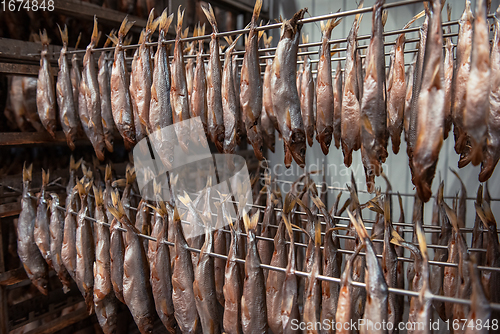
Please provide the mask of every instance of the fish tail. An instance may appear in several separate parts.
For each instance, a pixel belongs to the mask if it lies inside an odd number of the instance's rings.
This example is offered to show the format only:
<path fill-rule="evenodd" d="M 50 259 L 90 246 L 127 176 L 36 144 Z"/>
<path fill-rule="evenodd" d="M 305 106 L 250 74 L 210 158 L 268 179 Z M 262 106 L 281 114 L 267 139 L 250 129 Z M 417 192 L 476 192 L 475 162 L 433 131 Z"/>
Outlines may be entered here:
<path fill-rule="evenodd" d="M 148 34 L 152 34 L 156 29 L 158 25 L 159 21 L 155 20 L 154 17 L 154 8 L 152 8 L 149 14 L 148 19 L 146 26 L 146 31 L 147 29 Z"/>
<path fill-rule="evenodd" d="M 32 172 L 33 164 L 29 164 L 31 165 L 27 168 L 26 167 L 26 161 L 23 166 L 23 181 L 31 181 L 32 179 Z"/>
<path fill-rule="evenodd" d="M 209 4 L 208 8 L 204 6 L 201 7 L 209 22 L 213 29 L 213 33 L 218 33 L 217 23 L 216 20 L 214 12 L 212 6 Z"/>
<path fill-rule="evenodd" d="M 470 153 L 470 158 L 473 165 L 476 166 L 480 164 L 483 159 L 483 147 L 481 143 L 476 142 L 472 144 L 472 145 Z"/>
<path fill-rule="evenodd" d="M 260 211 L 258 211 L 250 218 L 246 212 L 243 215 L 243 220 L 246 232 L 248 233 L 250 231 L 255 231 L 257 227 Z"/>
<path fill-rule="evenodd" d="M 103 191 L 101 187 L 97 188 L 98 187 L 93 186 L 93 191 L 95 199 L 96 206 L 99 206 L 103 204 Z"/>
<path fill-rule="evenodd" d="M 107 36 L 109 40 L 110 40 L 113 45 L 117 45 L 119 42 L 119 40 L 117 36 L 112 34 L 113 32 L 111 34 Z"/>
<path fill-rule="evenodd" d="M 105 181 L 111 181 L 112 177 L 112 169 L 110 164 L 109 163 L 106 165 L 105 172 Z"/>
<path fill-rule="evenodd" d="M 127 184 L 131 184 L 135 181 L 136 177 L 135 170 L 133 169 L 135 168 L 128 165 L 126 169 L 126 182 Z"/>
<path fill-rule="evenodd" d="M 58 23 L 57 25 L 61 36 L 61 38 L 63 45 L 67 45 L 68 43 L 68 34 L 67 25 L 64 25 L 64 29 L 61 29 L 61 28 Z"/>
<path fill-rule="evenodd" d="M 91 37 L 91 44 L 95 46 L 96 45 L 97 45 L 100 35 L 98 28 L 98 25 L 97 18 L 98 17 L 94 16 L 94 22 L 93 31 Z"/>
<path fill-rule="evenodd" d="M 321 246 L 321 223 L 319 219 L 317 219 L 315 223 L 315 246 Z"/>
<path fill-rule="evenodd" d="M 145 40 L 146 31 L 144 28 L 143 31 L 142 29 L 139 37 L 139 42 L 137 43 L 141 44 L 146 41 Z"/>
<path fill-rule="evenodd" d="M 205 24 L 204 22 L 203 26 L 199 27 L 198 36 L 202 36 L 205 35 Z M 201 39 L 200 41 L 202 41 Z"/>
<path fill-rule="evenodd" d="M 124 19 L 119 29 L 118 36 L 118 37 L 121 41 L 126 36 L 130 29 L 135 23 L 135 21 L 129 21 L 128 16 L 128 14 Z"/>
<path fill-rule="evenodd" d="M 417 20 L 425 16 L 425 10 L 422 10 L 422 11 L 415 15 L 411 20 L 407 22 L 403 28 L 404 29 L 408 29 L 411 25 L 412 24 Z"/>
<path fill-rule="evenodd" d="M 77 162 L 76 163 L 72 154 L 70 157 L 70 170 L 75 170 L 79 169 L 82 162 L 83 161 L 82 158 Z"/>
<path fill-rule="evenodd" d="M 256 0 L 256 1 L 253 12 L 251 22 L 252 22 L 252 26 L 256 26 L 257 20 L 260 15 L 261 10 L 262 8 L 263 0 Z"/>
<path fill-rule="evenodd" d="M 167 9 L 165 9 L 159 19 L 159 27 L 160 31 L 164 32 L 164 34 L 167 34 L 170 26 L 173 20 L 174 13 L 173 15 L 173 13 L 169 15 L 168 14 Z"/>
<path fill-rule="evenodd" d="M 75 44 L 75 49 L 77 49 L 81 40 L 81 37 L 82 33 L 80 32 L 79 36 L 78 34 L 77 42 Z"/>
<path fill-rule="evenodd" d="M 183 18 L 184 16 L 185 10 L 182 10 L 181 12 L 181 5 L 179 5 L 177 15 L 177 20 L 176 33 L 179 38 L 183 38 L 182 33 Z"/>
<path fill-rule="evenodd" d="M 109 36 L 114 36 L 116 32 L 114 29 L 110 32 L 110 35 L 106 35 L 107 38 L 103 47 L 105 48 L 109 46 L 112 42 L 111 37 Z"/>
<path fill-rule="evenodd" d="M 443 203 L 443 207 L 444 207 L 449 220 L 453 228 L 457 234 L 460 234 L 460 232 L 458 224 L 458 219 L 456 214 L 454 210 L 449 207 L 444 201 Z"/>
<path fill-rule="evenodd" d="M 50 176 L 50 173 L 47 169 L 47 173 L 42 167 L 42 187 L 46 187 L 48 185 Z"/>
<path fill-rule="evenodd" d="M 355 17 L 356 24 L 358 27 L 359 29 L 359 25 L 363 16 L 363 14 L 356 14 Z M 357 9 L 362 9 L 364 4 L 364 0 L 361 0 L 359 4 L 358 5 Z"/>
<path fill-rule="evenodd" d="M 50 40 L 49 40 L 46 29 L 44 29 L 42 33 L 42 31 L 39 32 L 40 36 L 40 38 L 42 45 L 49 45 Z"/>
<path fill-rule="evenodd" d="M 420 222 L 418 220 L 415 225 L 417 237 L 419 245 L 420 250 L 423 258 L 424 258 L 424 262 L 427 260 L 428 256 L 426 239 L 423 228 Z"/>
<path fill-rule="evenodd" d="M 351 210 L 347 209 L 347 212 L 349 216 L 351 222 L 354 226 L 359 236 L 362 240 L 367 240 L 365 239 L 369 238 L 367 231 L 363 223 L 359 217 L 354 217 L 350 211 Z"/>

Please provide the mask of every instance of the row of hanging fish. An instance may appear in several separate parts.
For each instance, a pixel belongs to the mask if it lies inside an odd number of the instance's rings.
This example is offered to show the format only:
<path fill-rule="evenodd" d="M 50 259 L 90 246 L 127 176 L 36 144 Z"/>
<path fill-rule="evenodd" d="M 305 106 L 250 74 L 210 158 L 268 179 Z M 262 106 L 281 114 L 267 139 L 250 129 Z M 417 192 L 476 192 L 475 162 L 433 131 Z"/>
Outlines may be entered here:
<path fill-rule="evenodd" d="M 350 197 L 340 206 L 341 192 L 330 210 L 325 205 L 328 201 L 328 189 L 322 186 L 320 193 L 309 175 L 303 175 L 295 182 L 283 201 L 280 190 L 267 174 L 263 188 L 255 181 L 253 188 L 255 202 L 267 205 L 261 219 L 260 210 L 234 213 L 228 195 L 212 193 L 211 182 L 192 200 L 188 194 L 178 195 L 176 202 L 184 206 L 174 206 L 170 202 L 138 200 L 133 168 L 127 167 L 126 179 L 113 180 L 111 167 L 107 165 L 103 179 L 99 166 L 91 170 L 82 165 L 83 178 L 78 178 L 80 164 L 71 159 L 65 209 L 55 193 L 48 194 L 49 174 L 43 171 L 41 192 L 35 197 L 30 193 L 31 167 L 23 169 L 22 209 L 17 227 L 19 256 L 30 279 L 42 293 L 47 294 L 48 270 L 53 268 L 67 292 L 74 281 L 84 297 L 89 313 L 95 312 L 104 333 L 115 331 L 119 302 L 127 305 L 141 333 L 151 333 L 157 316 L 169 332 L 196 333 L 282 333 L 299 332 L 299 322 L 306 324 L 308 333 L 333 332 L 351 333 L 351 327 L 331 328 L 332 321 L 342 324 L 364 319 L 366 323 L 392 323 L 394 329 L 380 332 L 397 333 L 405 308 L 404 297 L 389 290 L 395 288 L 419 292 L 418 296 L 410 297 L 409 322 L 421 322 L 426 328 L 411 333 L 430 333 L 429 324 L 434 310 L 445 321 L 465 323 L 462 333 L 477 333 L 478 326 L 465 326 L 470 322 L 498 319 L 497 311 L 491 310 L 489 302 L 499 303 L 499 242 L 488 190 L 479 188 L 475 205 L 476 214 L 470 246 L 461 230 L 465 225 L 467 191 L 464 186 L 451 209 L 443 198 L 443 182 L 435 198 L 431 225 L 442 232 L 432 234 L 432 245 L 444 246 L 434 250 L 434 261 L 449 262 L 446 266 L 430 264 L 423 227 L 423 203 L 416 195 L 412 220 L 413 242 L 405 241 L 401 223 L 407 224 L 399 195 L 400 216 L 398 225 L 393 225 L 391 188 L 389 183 L 385 196 L 378 189 L 376 196 L 366 203 L 359 203 L 355 180 L 349 186 Z M 369 236 L 361 213 L 367 209 L 377 213 Z M 431 294 L 471 300 L 471 304 L 441 302 Z M 346 212 L 350 219 L 346 227 L 338 227 L 339 217 Z M 310 323 L 330 324 L 330 329 L 310 329 Z M 403 247 L 411 252 L 411 259 L 403 259 Z M 265 268 L 262 264 L 283 268 L 279 271 Z M 366 288 L 355 286 L 352 282 L 366 282 Z M 320 276 L 333 277 L 334 281 L 320 280 Z M 138 234 L 152 236 L 155 240 L 146 240 Z M 214 196 L 220 199 L 211 205 L 210 199 Z M 221 254 L 226 258 L 212 257 L 211 253 Z M 155 184 L 155 193 L 160 194 L 159 186 Z M 479 271 L 478 266 L 492 267 Z M 176 181 L 172 176 L 171 183 L 175 188 Z M 405 275 L 404 262 L 408 262 Z M 117 190 L 123 188 L 121 197 Z M 476 249 L 486 249 L 484 254 Z M 365 328 L 361 332 L 373 332 Z"/>

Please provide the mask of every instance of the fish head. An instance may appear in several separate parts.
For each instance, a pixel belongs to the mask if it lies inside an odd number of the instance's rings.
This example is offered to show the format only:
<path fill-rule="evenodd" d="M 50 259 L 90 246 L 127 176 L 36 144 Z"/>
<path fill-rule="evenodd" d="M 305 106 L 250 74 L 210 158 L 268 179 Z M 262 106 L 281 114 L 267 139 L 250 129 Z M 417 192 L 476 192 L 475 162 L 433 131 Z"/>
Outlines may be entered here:
<path fill-rule="evenodd" d="M 435 173 L 437 163 L 435 162 L 427 164 L 423 164 L 419 163 L 416 159 L 413 159 L 413 176 L 412 180 L 417 189 L 418 196 L 423 202 L 427 202 L 430 198 L 432 194 L 431 186 Z"/>
<path fill-rule="evenodd" d="M 253 123 L 247 122 L 246 126 L 247 132 L 247 137 L 253 147 L 256 156 L 258 160 L 264 160 L 263 151 L 263 147 L 262 132 L 260 118 L 259 116 Z M 246 119 L 249 120 L 249 118 Z"/>
<path fill-rule="evenodd" d="M 294 129 L 290 138 L 289 148 L 293 158 L 297 164 L 302 168 L 305 166 L 306 162 L 306 135 L 302 129 Z"/>
<path fill-rule="evenodd" d="M 37 278 L 35 278 L 34 283 L 37 288 L 42 294 L 47 295 L 48 295 L 48 281 L 47 277 L 43 276 Z"/>

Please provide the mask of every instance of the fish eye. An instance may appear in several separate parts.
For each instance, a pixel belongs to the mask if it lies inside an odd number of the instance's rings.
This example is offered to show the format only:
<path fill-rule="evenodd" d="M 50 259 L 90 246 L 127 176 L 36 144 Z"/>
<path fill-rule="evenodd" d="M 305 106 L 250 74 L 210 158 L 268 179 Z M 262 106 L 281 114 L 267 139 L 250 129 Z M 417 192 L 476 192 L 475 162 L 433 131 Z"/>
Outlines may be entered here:
<path fill-rule="evenodd" d="M 257 126 L 258 122 L 257 120 L 256 120 L 253 125 L 256 126 Z"/>

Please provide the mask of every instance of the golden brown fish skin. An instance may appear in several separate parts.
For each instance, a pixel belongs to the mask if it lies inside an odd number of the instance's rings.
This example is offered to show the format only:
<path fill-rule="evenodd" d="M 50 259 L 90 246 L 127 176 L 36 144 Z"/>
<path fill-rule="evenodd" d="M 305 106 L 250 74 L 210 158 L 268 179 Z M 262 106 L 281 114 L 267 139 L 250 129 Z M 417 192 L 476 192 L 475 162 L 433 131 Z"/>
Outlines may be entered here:
<path fill-rule="evenodd" d="M 75 276 L 77 285 L 85 300 L 89 314 L 93 312 L 94 308 L 93 299 L 93 290 L 94 282 L 93 267 L 95 256 L 94 240 L 91 222 L 86 218 L 90 215 L 88 207 L 87 197 L 91 186 L 91 182 L 83 184 L 78 181 L 77 186 L 81 201 L 81 206 L 77 216 L 76 239 L 75 238 L 76 252 L 76 267 Z"/>
<path fill-rule="evenodd" d="M 330 145 L 332 140 L 334 112 L 334 101 L 332 85 L 331 62 L 330 46 L 329 42 L 333 28 L 340 23 L 340 20 L 331 19 L 327 21 L 325 25 L 322 25 L 322 44 L 319 53 L 319 61 L 317 67 L 316 100 L 316 140 L 320 143 L 322 151 L 326 156 L 328 154 Z M 312 142 L 309 138 L 311 129 L 307 127 L 310 123 L 304 121 L 310 147 Z M 306 70 L 306 66 L 311 64 L 304 62 L 304 71 Z M 312 74 L 308 80 L 312 81 Z M 305 80 L 304 75 L 302 80 Z"/>
<path fill-rule="evenodd" d="M 264 107 L 263 108 L 260 119 L 261 121 L 261 125 L 263 140 L 264 143 L 271 152 L 275 153 L 275 140 L 276 142 L 275 128 L 266 111 Z"/>
<path fill-rule="evenodd" d="M 294 248 L 295 248 L 292 228 L 290 222 L 290 218 L 289 210 L 295 205 L 287 206 L 287 201 L 285 198 L 285 205 L 284 207 L 285 211 L 283 215 L 283 221 L 286 226 L 287 231 L 290 238 L 290 244 L 288 254 L 288 263 L 286 267 L 285 278 L 282 288 L 281 320 L 284 334 L 295 333 L 301 333 L 297 328 L 292 327 L 292 320 L 299 321 L 300 317 L 298 306 L 299 303 L 298 298 L 298 285 L 296 273 L 296 258 Z"/>
<path fill-rule="evenodd" d="M 341 119 L 342 101 L 343 77 L 341 67 L 341 63 L 342 62 L 338 61 L 333 84 L 334 109 L 333 130 L 333 135 L 335 143 L 336 149 L 340 148 L 341 138 Z"/>
<path fill-rule="evenodd" d="M 78 127 L 77 110 L 74 103 L 71 79 L 71 70 L 67 58 L 68 35 L 66 25 L 64 30 L 60 30 L 63 46 L 58 61 L 59 69 L 56 86 L 56 92 L 59 111 L 59 116 L 62 128 L 66 136 L 67 143 L 71 150 L 75 149 L 74 141 L 77 134 Z"/>
<path fill-rule="evenodd" d="M 154 12 L 151 11 L 148 19 L 146 28 L 140 41 L 140 45 L 137 51 L 137 59 L 134 54 L 135 67 L 130 75 L 131 87 L 130 92 L 134 102 L 134 118 L 136 138 L 137 142 L 138 142 L 148 135 L 149 116 L 149 112 L 151 100 L 152 70 L 151 54 L 150 47 L 146 46 L 146 42 L 150 42 L 150 38 L 156 28 L 156 22 L 153 21 L 154 16 Z M 131 88 L 133 84 L 134 89 Z"/>
<path fill-rule="evenodd" d="M 481 0 L 476 3 L 476 7 L 474 24 L 473 41 L 471 56 L 471 66 L 469 78 L 467 84 L 467 91 L 466 104 L 463 115 L 464 129 L 469 136 L 471 148 L 469 153 L 471 161 L 474 166 L 478 165 L 483 159 L 483 149 L 487 133 L 487 121 L 489 113 L 490 77 L 490 53 L 489 30 L 489 24 L 487 18 L 487 0 Z"/>
<path fill-rule="evenodd" d="M 141 199 L 137 207 L 137 212 L 135 222 L 135 227 L 142 233 L 140 234 L 150 235 L 151 227 L 150 223 L 151 215 L 149 204 L 145 199 Z M 146 239 L 143 240 L 144 247 L 146 252 L 148 252 L 148 247 L 149 241 Z M 149 261 L 149 254 L 148 259 Z"/>
<path fill-rule="evenodd" d="M 353 290 L 352 281 L 352 269 L 353 263 L 362 247 L 358 247 L 355 252 L 347 261 L 341 276 L 339 296 L 338 298 L 337 309 L 335 319 L 336 323 L 342 324 L 339 330 L 335 330 L 337 334 L 348 334 L 352 333 L 350 324 L 351 320 L 352 310 L 352 298 L 351 300 Z"/>
<path fill-rule="evenodd" d="M 72 278 L 76 281 L 76 247 L 75 245 L 77 224 L 76 219 L 76 204 L 78 201 L 78 190 L 75 186 L 68 194 L 66 202 L 66 212 L 64 225 L 63 242 L 61 252 L 62 261 L 66 269 Z"/>
<path fill-rule="evenodd" d="M 446 38 L 444 62 L 444 71 L 445 93 L 445 110 L 444 135 L 444 139 L 447 138 L 452 125 L 451 99 L 452 93 L 452 85 L 453 79 L 454 65 L 453 44 L 451 38 Z"/>
<path fill-rule="evenodd" d="M 125 214 L 123 207 L 119 204 L 117 194 L 113 194 L 114 213 L 122 225 L 126 229 L 125 238 L 125 242 L 126 246 L 125 250 L 123 268 L 123 295 L 125 303 L 128 307 L 141 333 L 152 333 L 154 318 L 154 307 L 149 278 L 150 277 L 146 254 L 144 249 L 142 240 L 138 235 L 139 231 L 133 226 L 131 222 Z M 115 208 L 118 203 L 118 209 Z"/>
<path fill-rule="evenodd" d="M 320 272 L 322 266 L 321 238 L 321 226 L 319 221 L 316 221 L 315 234 L 312 263 L 311 269 L 306 285 L 306 290 L 304 294 L 303 321 L 307 323 L 315 323 L 320 321 L 321 303 L 321 283 L 317 278 Z M 319 334 L 319 330 L 316 328 L 312 330 L 307 329 L 307 333 Z"/>
<path fill-rule="evenodd" d="M 122 233 L 118 228 L 121 228 L 121 223 L 115 218 L 111 221 L 110 232 L 111 234 L 110 239 L 110 259 L 111 279 L 116 298 L 125 304 L 125 301 L 123 295 L 123 282 L 124 258 L 125 248 Z"/>
<path fill-rule="evenodd" d="M 485 182 L 490 178 L 500 158 L 500 88 L 500 7 L 496 9 L 495 18 L 494 34 L 491 52 L 491 58 L 490 63 L 491 67 L 490 82 L 489 109 L 488 119 L 487 138 L 484 152 L 483 153 L 483 159 L 479 176 L 479 182 Z"/>
<path fill-rule="evenodd" d="M 181 39 L 184 11 L 181 12 L 179 5 L 178 12 L 178 20 L 176 30 L 176 35 L 174 51 L 174 56 L 171 65 L 171 72 L 172 82 L 170 92 L 171 105 L 172 109 L 173 123 L 180 123 L 190 118 L 187 83 L 186 78 L 186 72 L 183 54 L 183 44 Z M 190 126 L 176 126 L 175 131 L 177 135 L 179 144 L 182 150 L 187 153 L 189 151 L 190 141 Z"/>
<path fill-rule="evenodd" d="M 38 200 L 34 230 L 34 234 L 35 242 L 37 245 L 43 258 L 44 258 L 48 265 L 49 269 L 53 269 L 52 260 L 50 250 L 50 236 L 49 225 L 50 221 L 48 196 L 45 189 L 48 183 L 49 179 L 49 172 L 46 173 L 42 168 L 42 186 L 38 195 Z"/>
<path fill-rule="evenodd" d="M 194 71 L 193 84 L 193 90 L 191 94 L 191 104 L 190 102 L 191 110 L 191 117 L 200 117 L 203 125 L 203 129 L 206 135 L 208 134 L 207 123 L 207 83 L 206 78 L 205 67 L 202 56 L 203 52 L 203 41 L 201 38 L 198 42 L 198 52 L 196 55 L 196 67 Z M 205 34 L 205 24 L 202 28 L 198 27 L 198 33 L 200 36 Z"/>
<path fill-rule="evenodd" d="M 286 167 L 290 166 L 293 158 L 300 167 L 305 166 L 306 138 L 300 107 L 300 101 L 296 85 L 296 67 L 298 46 L 302 24 L 297 22 L 305 15 L 306 10 L 302 9 L 296 13 L 292 19 L 284 21 L 282 25 L 281 38 L 276 50 L 272 71 L 271 86 L 273 107 L 284 143 L 285 147 L 285 163 Z"/>
<path fill-rule="evenodd" d="M 240 116 L 237 130 L 240 138 L 246 138 L 246 130 L 243 110 L 241 105 L 239 95 L 240 97 L 240 73 L 238 63 L 239 65 L 239 59 L 237 55 L 233 55 L 233 62 L 232 60 L 233 68 L 233 75 L 235 87 L 236 101 L 237 110 L 239 111 Z"/>
<path fill-rule="evenodd" d="M 238 250 L 240 235 L 235 229 L 232 223 L 230 223 L 231 235 L 231 241 L 225 268 L 225 281 L 223 289 L 224 295 L 224 302 L 223 325 L 224 331 L 228 334 L 242 334 L 241 319 L 241 301 L 243 284 L 241 280 L 240 266 L 236 261 Z"/>
<path fill-rule="evenodd" d="M 98 60 L 98 79 L 100 96 L 102 125 L 106 147 L 109 152 L 113 152 L 114 139 L 116 126 L 115 126 L 111 106 L 111 98 L 110 77 L 111 73 L 109 65 L 109 60 L 105 59 L 111 57 L 111 52 L 102 52 Z M 107 39 L 105 47 L 107 43 L 111 40 Z"/>
<path fill-rule="evenodd" d="M 271 226 L 276 226 L 276 218 L 275 209 L 278 201 L 272 192 L 270 184 L 268 184 L 267 187 L 266 209 L 265 209 L 260 232 L 260 237 L 272 238 L 271 230 Z M 269 265 L 273 256 L 273 245 L 270 241 L 260 239 L 257 243 L 257 247 L 260 259 L 263 264 Z M 265 279 L 267 280 L 268 274 L 268 270 L 264 270 Z"/>
<path fill-rule="evenodd" d="M 194 58 L 191 57 L 187 59 L 186 66 L 186 80 L 188 92 L 188 100 L 191 101 L 192 97 L 193 82 L 194 76 L 194 72 L 195 62 Z M 194 56 L 196 51 L 194 46 L 194 42 L 190 42 L 192 43 L 188 43 L 188 55 L 190 56 Z M 195 36 L 194 34 L 193 32 L 193 36 Z"/>
<path fill-rule="evenodd" d="M 260 13 L 263 1 L 261 0 L 256 0 L 250 25 L 250 29 L 247 41 L 245 47 L 245 53 L 241 69 L 240 88 L 240 104 L 242 109 L 248 141 L 252 144 L 255 154 L 258 160 L 263 160 L 263 147 L 261 131 L 260 118 L 262 107 L 262 99 L 263 95 L 262 88 L 261 72 L 258 53 L 258 47 L 259 33 L 255 30 Z"/>
<path fill-rule="evenodd" d="M 277 123 L 277 119 L 273 107 L 272 98 L 271 83 L 271 79 L 273 58 L 266 58 L 266 65 L 263 80 L 263 99 L 262 101 L 264 109 L 266 112 L 268 117 L 273 125 L 275 129 L 279 131 L 279 127 Z M 266 49 L 271 47 L 272 36 L 267 37 L 264 33 L 264 43 Z M 266 52 L 265 55 L 270 57 L 270 53 Z M 237 92 L 239 94 L 239 88 Z"/>
<path fill-rule="evenodd" d="M 48 293 L 47 287 L 48 283 L 48 266 L 35 242 L 34 231 L 36 216 L 35 202 L 31 197 L 30 189 L 32 166 L 27 169 L 23 167 L 23 192 L 21 200 L 21 211 L 17 226 L 17 252 L 25 270 L 28 276 L 32 282 L 42 294 L 47 295 Z"/>
<path fill-rule="evenodd" d="M 303 117 L 304 128 L 309 146 L 312 146 L 313 142 L 316 125 L 316 120 L 314 108 L 314 96 L 315 92 L 314 87 L 314 80 L 312 74 L 312 65 L 309 56 L 305 54 L 304 59 L 304 63 L 301 81 L 300 98 L 302 119 Z M 269 92 L 264 91 L 264 95 Z M 321 66 L 324 66 L 324 60 Z M 304 51 L 308 51 L 306 47 Z M 320 56 L 324 58 L 324 55 Z"/>
<path fill-rule="evenodd" d="M 214 253 L 225 255 L 227 254 L 227 248 L 226 231 L 224 228 L 224 218 L 222 209 L 222 205 L 218 206 L 219 203 L 216 204 L 217 210 L 217 221 L 215 230 L 214 235 Z M 220 305 L 220 306 L 224 307 L 225 304 L 223 288 L 224 287 L 226 260 L 219 258 L 214 258 L 214 266 L 215 286 L 217 299 Z"/>
<path fill-rule="evenodd" d="M 258 218 L 260 212 L 258 212 L 250 219 L 247 214 L 243 216 L 247 235 L 247 252 L 245 260 L 245 279 L 243 287 L 243 293 L 241 301 L 241 313 L 243 333 L 267 333 L 268 329 L 266 301 L 266 287 L 263 270 L 261 266 L 261 261 L 257 249 L 255 234 Z"/>
<path fill-rule="evenodd" d="M 268 273 L 266 284 L 266 296 L 267 312 L 269 328 L 276 334 L 283 333 L 282 318 L 281 319 L 282 303 L 283 298 L 282 296 L 285 277 L 285 273 L 278 271 L 271 270 Z M 276 267 L 285 268 L 287 265 L 287 256 L 285 236 L 286 236 L 286 228 L 283 220 L 278 224 L 278 229 L 274 238 L 274 249 L 271 260 L 269 264 Z M 259 246 L 261 242 L 267 242 L 265 241 L 259 241 Z"/>
<path fill-rule="evenodd" d="M 97 28 L 97 19 L 94 19 L 94 28 L 91 41 L 87 47 L 83 62 L 82 79 L 80 83 L 80 96 L 83 95 L 86 105 L 86 113 L 81 113 L 80 116 L 86 134 L 93 146 L 98 159 L 102 161 L 104 160 L 104 152 L 105 146 L 101 112 L 101 105 L 98 78 L 95 61 L 93 54 L 93 50 L 97 44 L 99 36 Z M 84 110 L 80 104 L 79 111 Z"/>
<path fill-rule="evenodd" d="M 467 135 L 464 128 L 464 112 L 466 107 L 467 85 L 470 76 L 473 29 L 473 19 L 470 0 L 465 1 L 465 9 L 459 21 L 459 29 L 456 50 L 455 71 L 453 80 L 452 97 L 452 115 L 454 127 L 455 146 L 455 150 L 459 155 L 464 151 L 467 140 Z"/>
<path fill-rule="evenodd" d="M 96 202 L 94 218 L 95 217 L 96 221 L 94 228 L 95 234 L 95 252 L 94 275 L 94 284 L 93 297 L 95 312 L 101 327 L 104 333 L 115 333 L 118 319 L 118 302 L 115 296 L 111 282 L 110 261 L 110 232 L 108 226 L 104 226 L 109 222 L 104 208 L 103 195 L 102 189 L 94 188 L 94 194 Z"/>
<path fill-rule="evenodd" d="M 471 274 L 472 287 L 471 302 L 471 310 L 467 317 L 467 324 L 486 324 L 491 318 L 491 313 L 492 313 L 489 302 L 485 295 L 484 289 L 481 283 L 480 273 L 475 262 L 473 261 L 469 261 L 469 271 Z M 489 333 L 488 327 L 483 326 L 468 326 L 465 331 L 465 334 L 485 334 Z"/>
<path fill-rule="evenodd" d="M 55 193 L 50 193 L 51 198 L 50 207 L 50 250 L 53 267 L 57 274 L 59 279 L 63 285 L 63 291 L 68 292 L 72 282 L 70 276 L 65 267 L 62 261 L 61 251 L 63 242 L 64 230 L 64 217 L 61 210 L 57 207 L 60 205 L 59 196 Z"/>
<path fill-rule="evenodd" d="M 208 63 L 207 74 L 207 129 L 212 141 L 216 146 L 219 152 L 223 153 L 225 131 L 224 124 L 221 86 L 222 84 L 222 69 L 220 61 L 219 46 L 218 38 L 216 34 L 218 32 L 217 23 L 211 6 L 209 4 L 209 8 L 202 7 L 203 10 L 212 27 L 212 31 L 209 51 L 210 49 L 210 58 Z"/>
<path fill-rule="evenodd" d="M 426 47 L 426 60 L 424 64 L 421 90 L 418 98 L 417 109 L 418 113 L 417 126 L 417 138 L 414 149 L 412 163 L 413 167 L 412 172 L 413 176 L 412 180 L 416 187 L 419 196 L 423 202 L 427 202 L 432 194 L 431 190 L 431 186 L 434 176 L 439 154 L 443 141 L 444 113 L 444 98 L 443 63 L 442 59 L 443 55 L 442 48 L 441 7 L 440 1 L 434 0 L 431 4 L 431 16 L 428 34 L 428 41 Z"/>
<path fill-rule="evenodd" d="M 232 66 L 232 53 L 236 44 L 237 38 L 226 50 L 222 77 L 221 90 L 222 96 L 223 118 L 225 135 L 224 133 L 223 153 L 233 154 L 239 140 L 238 126 L 240 114 L 235 102 L 240 97 L 236 95 L 234 88 L 234 80 Z M 229 43 L 232 40 L 228 40 Z"/>
<path fill-rule="evenodd" d="M 42 41 L 42 49 L 40 61 L 40 67 L 37 84 L 37 107 L 39 116 L 42 124 L 52 137 L 55 137 L 56 125 L 56 97 L 55 95 L 53 77 L 51 71 L 51 67 L 48 58 L 48 52 L 49 42 L 46 30 L 39 35 Z"/>
<path fill-rule="evenodd" d="M 374 180 L 375 176 L 379 176 L 382 170 L 381 163 L 385 162 L 388 155 L 387 150 L 387 141 L 388 137 L 386 104 L 384 98 L 385 94 L 385 62 L 383 38 L 382 11 L 384 0 L 377 0 L 374 7 L 372 21 L 372 36 L 369 46 L 366 67 L 366 74 L 363 85 L 363 93 L 361 101 L 360 116 L 361 125 L 362 159 L 365 171 L 367 188 L 369 192 L 374 192 Z"/>
<path fill-rule="evenodd" d="M 412 99 L 413 88 L 414 76 L 415 67 L 416 67 L 417 54 L 415 54 L 413 60 L 410 64 L 407 70 L 406 75 L 406 90 L 405 99 L 404 116 L 403 125 L 404 129 L 405 141 L 408 142 L 409 140 L 409 130 L 411 113 Z"/>
<path fill-rule="evenodd" d="M 358 85 L 356 78 L 357 74 L 356 55 L 357 44 L 356 40 L 361 16 L 356 16 L 355 20 L 347 38 L 346 62 L 344 68 L 344 86 L 341 105 L 341 138 L 342 150 L 344 157 L 344 163 L 348 168 L 352 162 L 352 150 L 358 150 L 361 146 L 360 109 L 360 102 L 357 97 Z"/>
<path fill-rule="evenodd" d="M 150 259 L 151 274 L 150 278 L 155 305 L 157 314 L 164 325 L 170 333 L 175 333 L 175 323 L 174 310 L 172 298 L 172 285 L 171 276 L 172 272 L 169 247 L 166 243 L 168 238 L 168 215 L 166 210 L 160 210 L 161 214 L 161 223 L 156 225 L 161 225 L 161 229 L 159 233 L 156 237 L 156 250 L 154 258 Z"/>
<path fill-rule="evenodd" d="M 116 40 L 116 46 L 114 56 L 114 60 L 112 68 L 110 85 L 111 89 L 111 105 L 114 121 L 118 130 L 123 138 L 126 150 L 130 150 L 135 145 L 136 141 L 132 106 L 129 88 L 129 77 L 125 61 L 125 51 L 123 48 L 124 37 L 133 24 L 125 18 L 118 33 L 118 38 Z"/>
<path fill-rule="evenodd" d="M 79 110 L 79 90 L 81 78 L 81 74 L 79 61 L 77 55 L 78 54 L 73 54 L 71 61 L 71 81 L 73 97 L 74 104 L 76 112 L 77 114 Z M 78 127 L 78 131 L 81 132 L 81 126 L 79 123 Z M 77 48 L 76 46 L 75 49 Z"/>
<path fill-rule="evenodd" d="M 201 333 L 201 328 L 200 321 L 197 310 L 193 305 L 195 305 L 195 298 L 193 290 L 194 273 L 192 264 L 191 253 L 187 249 L 188 245 L 184 237 L 180 219 L 177 212 L 174 217 L 175 253 L 172 278 L 174 314 L 175 318 L 180 329 L 183 333 Z"/>

